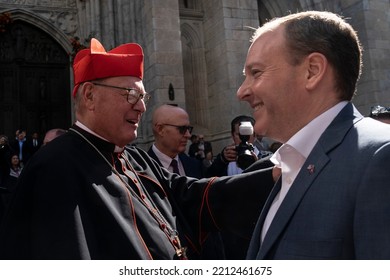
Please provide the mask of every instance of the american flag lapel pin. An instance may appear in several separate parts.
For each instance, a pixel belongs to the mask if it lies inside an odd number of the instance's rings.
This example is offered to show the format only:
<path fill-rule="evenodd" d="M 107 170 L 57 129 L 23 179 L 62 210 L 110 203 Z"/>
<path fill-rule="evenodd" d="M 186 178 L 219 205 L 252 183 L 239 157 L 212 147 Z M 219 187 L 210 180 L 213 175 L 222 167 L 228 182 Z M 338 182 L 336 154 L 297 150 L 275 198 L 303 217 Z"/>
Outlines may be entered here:
<path fill-rule="evenodd" d="M 315 166 L 313 164 L 309 164 L 307 167 L 307 169 L 309 172 L 309 174 L 313 174 L 315 171 Z"/>

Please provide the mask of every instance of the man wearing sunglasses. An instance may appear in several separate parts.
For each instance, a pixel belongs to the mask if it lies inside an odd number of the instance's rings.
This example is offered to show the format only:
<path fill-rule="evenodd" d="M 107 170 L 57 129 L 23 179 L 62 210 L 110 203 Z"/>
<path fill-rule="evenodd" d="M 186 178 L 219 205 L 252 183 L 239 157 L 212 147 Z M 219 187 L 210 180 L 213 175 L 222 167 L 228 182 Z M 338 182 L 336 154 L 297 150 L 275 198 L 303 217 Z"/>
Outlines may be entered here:
<path fill-rule="evenodd" d="M 204 243 L 210 233 L 224 229 L 249 234 L 256 220 L 256 209 L 266 197 L 273 184 L 272 171 L 256 171 L 248 175 L 215 179 L 198 179 L 175 174 L 162 167 L 143 150 L 129 145 L 137 136 L 137 129 L 149 98 L 143 86 L 143 50 L 138 44 L 124 44 L 107 52 L 97 39 L 91 39 L 91 48 L 82 50 L 76 55 L 73 66 L 75 86 L 73 92 L 77 120 L 67 133 L 55 139 L 40 149 L 25 167 L 20 177 L 13 200 L 0 228 L 0 259 L 107 259 L 198 259 L 203 257 Z M 160 123 L 167 131 L 190 135 L 189 123 L 172 122 Z"/>
<path fill-rule="evenodd" d="M 157 161 L 160 166 L 164 167 L 170 171 L 178 174 L 200 179 L 204 176 L 202 162 L 185 154 L 189 138 L 190 139 L 193 128 L 190 124 L 189 115 L 184 109 L 176 106 L 163 104 L 153 112 L 152 124 L 155 141 L 148 151 L 148 154 Z M 203 246 L 203 250 L 201 254 L 201 259 L 224 259 L 225 257 L 223 244 L 220 234 L 216 232 L 209 235 L 205 241 Z M 177 164 L 177 169 L 173 166 Z"/>
<path fill-rule="evenodd" d="M 148 154 L 162 166 L 171 171 L 179 174 L 197 178 L 204 178 L 201 162 L 188 156 L 185 153 L 188 141 L 190 139 L 193 128 L 190 124 L 188 113 L 183 109 L 179 107 L 171 105 L 162 105 L 153 112 L 152 126 L 154 138 L 154 143 L 148 151 Z M 173 167 L 177 163 L 177 169 Z M 173 165 L 172 161 L 176 161 Z"/>

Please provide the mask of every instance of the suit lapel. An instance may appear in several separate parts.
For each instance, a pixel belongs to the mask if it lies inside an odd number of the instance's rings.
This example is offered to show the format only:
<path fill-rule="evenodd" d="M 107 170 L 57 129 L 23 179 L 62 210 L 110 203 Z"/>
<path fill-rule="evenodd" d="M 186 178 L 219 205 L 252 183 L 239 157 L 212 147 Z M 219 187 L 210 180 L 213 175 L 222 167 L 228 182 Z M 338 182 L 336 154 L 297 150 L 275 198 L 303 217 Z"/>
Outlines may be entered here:
<path fill-rule="evenodd" d="M 279 208 L 269 228 L 264 240 L 257 258 L 263 259 L 280 236 L 288 223 L 306 192 L 310 187 L 321 170 L 325 167 L 329 160 L 326 154 L 322 152 L 318 152 L 312 151 L 313 157 L 311 157 L 306 161 Z M 314 166 L 314 170 L 312 171 L 305 168 L 309 165 Z M 311 158 L 316 158 L 316 161 L 309 161 Z M 268 210 L 264 215 L 262 222 L 263 223 Z"/>
<path fill-rule="evenodd" d="M 272 204 L 272 203 L 276 196 L 279 192 L 281 188 L 281 178 L 278 179 L 278 180 L 271 191 L 261 212 L 255 228 L 254 231 L 249 247 L 247 255 L 247 259 L 255 259 L 257 255 L 260 251 L 261 241 L 261 235 L 263 224 L 265 220 L 267 214 Z"/>
<path fill-rule="evenodd" d="M 150 148 L 147 153 L 149 153 L 147 154 L 157 162 L 159 166 L 163 166 L 156 154 L 154 152 L 152 148 L 151 146 Z"/>
<path fill-rule="evenodd" d="M 187 175 L 188 171 L 189 170 L 191 169 L 189 165 L 189 162 L 188 162 L 186 157 L 181 154 L 178 155 L 184 170 L 186 173 Z"/>
<path fill-rule="evenodd" d="M 363 118 L 360 114 L 350 102 L 343 109 L 324 132 L 310 154 L 302 167 L 284 200 L 280 206 L 269 228 L 264 240 L 256 257 L 258 259 L 264 259 L 272 247 L 281 236 L 288 223 L 293 216 L 302 199 L 324 167 L 331 161 L 327 154 L 341 143 L 347 132 L 352 128 L 354 123 Z M 273 199 L 270 198 L 266 203 L 267 208 L 264 208 L 259 219 L 258 230 L 256 238 L 260 240 L 261 234 L 261 229 Z"/>

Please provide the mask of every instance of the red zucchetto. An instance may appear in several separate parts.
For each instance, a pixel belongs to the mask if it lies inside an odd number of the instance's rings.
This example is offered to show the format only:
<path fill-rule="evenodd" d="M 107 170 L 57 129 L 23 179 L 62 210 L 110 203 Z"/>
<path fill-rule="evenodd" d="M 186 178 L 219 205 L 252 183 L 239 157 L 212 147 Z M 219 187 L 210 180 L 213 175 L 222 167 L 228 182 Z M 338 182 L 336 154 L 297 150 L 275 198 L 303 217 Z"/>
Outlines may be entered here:
<path fill-rule="evenodd" d="M 73 96 L 76 95 L 79 85 L 84 82 L 104 78 L 118 76 L 133 76 L 142 79 L 143 77 L 143 51 L 140 45 L 133 43 L 129 43 L 118 46 L 110 51 L 106 52 L 102 44 L 96 39 L 92 37 L 90 44 L 90 49 L 84 49 L 78 52 L 74 60 L 73 66 L 74 82 Z"/>

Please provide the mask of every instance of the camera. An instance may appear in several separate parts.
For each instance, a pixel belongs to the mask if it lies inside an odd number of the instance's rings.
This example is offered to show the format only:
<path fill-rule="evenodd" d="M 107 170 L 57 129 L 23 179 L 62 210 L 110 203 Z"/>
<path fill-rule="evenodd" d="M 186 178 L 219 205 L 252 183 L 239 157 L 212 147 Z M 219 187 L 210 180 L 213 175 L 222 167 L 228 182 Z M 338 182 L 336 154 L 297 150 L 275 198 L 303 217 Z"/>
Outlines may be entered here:
<path fill-rule="evenodd" d="M 254 150 L 254 146 L 250 143 L 248 142 L 250 138 L 253 134 L 253 127 L 251 123 L 252 122 L 241 122 L 239 128 L 239 137 L 241 141 L 240 144 L 235 147 L 237 154 L 237 158 L 236 163 L 238 167 L 244 170 L 245 169 L 255 162 L 257 159 L 253 152 Z"/>

